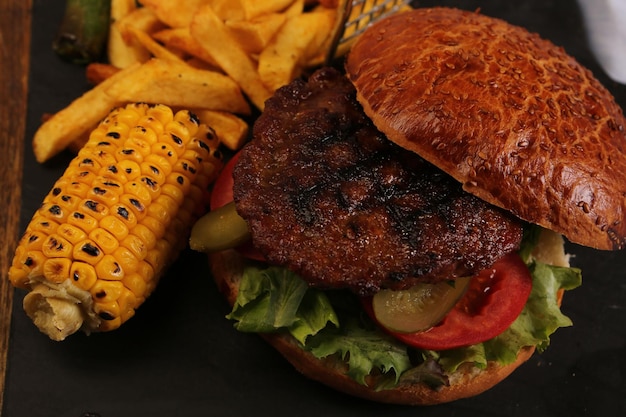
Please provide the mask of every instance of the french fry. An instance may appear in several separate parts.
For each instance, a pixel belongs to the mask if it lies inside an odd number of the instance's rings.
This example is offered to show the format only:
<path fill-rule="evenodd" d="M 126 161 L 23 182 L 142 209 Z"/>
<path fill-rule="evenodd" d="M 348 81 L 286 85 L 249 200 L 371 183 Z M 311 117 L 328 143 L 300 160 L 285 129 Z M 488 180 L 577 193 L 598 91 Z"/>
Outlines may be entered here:
<path fill-rule="evenodd" d="M 239 85 L 230 78 L 217 72 L 197 69 L 186 64 L 154 58 L 138 67 L 132 72 L 107 88 L 106 93 L 117 101 L 124 102 L 136 102 L 161 103 L 172 107 L 193 108 L 204 108 L 214 110 L 226 111 L 238 114 L 250 114 L 250 108 L 241 91 Z"/>
<path fill-rule="evenodd" d="M 209 0 L 187 0 L 183 1 L 177 0 L 141 0 L 141 4 L 155 13 L 158 18 L 168 26 L 173 28 L 188 27 L 190 24 L 196 11 L 201 5 L 205 4 Z"/>
<path fill-rule="evenodd" d="M 43 163 L 60 152 L 78 138 L 82 137 L 109 113 L 111 109 L 121 104 L 123 100 L 107 95 L 107 90 L 116 85 L 143 65 L 135 64 L 120 71 L 89 90 L 44 122 L 34 134 L 32 146 L 37 161 Z"/>
<path fill-rule="evenodd" d="M 249 125 L 242 119 L 232 113 L 208 110 L 204 109 L 195 109 L 193 111 L 201 121 L 214 129 L 219 134 L 221 142 L 228 148 L 235 151 L 241 148 L 247 139 L 249 131 Z"/>
<path fill-rule="evenodd" d="M 304 0 L 295 0 L 284 12 L 285 16 L 288 18 L 293 17 L 300 14 L 304 12 L 304 9 L 307 2 Z"/>
<path fill-rule="evenodd" d="M 110 13 L 111 19 L 107 48 L 107 54 L 109 62 L 113 65 L 119 68 L 125 68 L 139 62 L 144 62 L 149 59 L 150 55 L 148 51 L 142 46 L 138 44 L 128 43 L 124 40 L 117 23 L 130 13 L 137 9 L 136 0 L 111 0 L 111 9 Z"/>
<path fill-rule="evenodd" d="M 139 8 L 132 11 L 117 21 L 116 25 L 118 28 L 124 40 L 129 44 L 134 38 L 132 29 L 141 31 L 150 34 L 158 31 L 166 27 L 166 26 L 156 15 L 153 11 L 144 7 L 143 8 Z"/>
<path fill-rule="evenodd" d="M 288 19 L 270 43 L 259 56 L 258 70 L 261 79 L 268 89 L 274 91 L 300 75 L 304 65 L 311 55 L 316 52 L 326 39 L 334 21 L 332 12 L 319 11 L 296 15 Z"/>
<path fill-rule="evenodd" d="M 215 60 L 208 49 L 203 48 L 191 35 L 189 27 L 180 28 L 166 29 L 157 32 L 152 35 L 154 39 L 164 44 L 166 48 L 177 49 L 183 51 L 188 54 L 204 61 L 211 66 L 217 69 L 219 65 Z"/>
<path fill-rule="evenodd" d="M 227 20 L 225 23 L 231 35 L 239 44 L 243 50 L 249 54 L 258 54 L 264 49 L 280 28 L 286 22 L 286 15 L 283 13 L 272 13 L 259 16 L 250 20 Z"/>
<path fill-rule="evenodd" d="M 134 27 L 127 28 L 127 33 L 132 36 L 136 41 L 147 49 L 153 56 L 162 60 L 170 61 L 180 63 L 184 63 L 181 52 L 174 49 L 167 49 L 154 40 L 150 35 Z"/>
<path fill-rule="evenodd" d="M 262 15 L 272 13 L 280 12 L 288 8 L 295 0 L 265 0 L 261 1 L 257 0 L 240 0 L 245 11 L 245 18 L 249 20 Z"/>
<path fill-rule="evenodd" d="M 231 78 L 237 82 L 256 107 L 262 110 L 265 102 L 272 94 L 263 83 L 257 71 L 256 65 L 230 34 L 223 21 L 218 17 L 210 6 L 200 8 L 194 16 L 191 26 L 191 34 L 206 51 L 211 54 L 219 65 Z"/>
<path fill-rule="evenodd" d="M 87 79 L 90 84 L 95 85 L 99 84 L 116 73 L 120 71 L 120 69 L 114 66 L 109 64 L 95 63 L 89 63 L 86 68 L 86 75 Z"/>
<path fill-rule="evenodd" d="M 243 6 L 242 0 L 209 0 L 207 4 L 215 13 L 222 21 L 239 21 L 246 20 L 246 14 L 245 10 Z"/>
<path fill-rule="evenodd" d="M 336 0 L 143 0 L 111 0 L 111 23 L 108 50 L 109 64 L 90 64 L 86 71 L 87 78 L 95 87 L 44 122 L 33 138 L 33 147 L 37 158 L 41 163 L 70 145 L 76 150 L 87 132 L 114 107 L 130 102 L 163 103 L 174 107 L 195 109 L 223 132 L 225 146 L 236 151 L 248 136 L 248 125 L 234 114 L 250 114 L 249 99 L 262 112 L 265 102 L 275 90 L 300 75 L 305 67 L 322 64 L 336 15 Z M 364 0 L 365 8 L 371 7 L 374 0 Z"/>
<path fill-rule="evenodd" d="M 319 66 L 324 64 L 328 49 L 332 40 L 330 34 L 336 22 L 337 14 L 335 9 L 331 9 L 321 6 L 314 9 L 314 13 L 320 13 L 325 15 L 326 19 L 321 18 L 318 30 L 312 40 L 309 44 L 305 53 L 304 59 L 301 63 L 302 66 L 308 68 Z"/>
<path fill-rule="evenodd" d="M 251 20 L 262 15 L 282 12 L 292 5 L 295 0 L 209 0 L 208 4 L 223 21 Z"/>

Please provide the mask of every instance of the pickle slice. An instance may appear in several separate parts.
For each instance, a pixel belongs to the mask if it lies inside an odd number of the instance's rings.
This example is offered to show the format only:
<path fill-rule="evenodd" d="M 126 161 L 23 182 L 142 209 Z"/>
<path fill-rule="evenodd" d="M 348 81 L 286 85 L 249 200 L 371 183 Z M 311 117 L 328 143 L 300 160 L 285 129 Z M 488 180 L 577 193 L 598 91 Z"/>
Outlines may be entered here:
<path fill-rule="evenodd" d="M 375 317 L 380 324 L 389 329 L 398 332 L 413 333 L 427 330 L 439 323 L 454 306 L 467 289 L 471 277 L 465 277 L 450 281 L 446 281 L 434 284 L 424 283 L 416 285 L 406 290 L 395 291 L 384 289 L 375 294 L 372 300 L 372 304 Z"/>
<path fill-rule="evenodd" d="M 235 207 L 235 203 L 231 202 L 215 210 L 208 212 L 195 223 L 192 229 L 189 241 L 191 249 L 202 252 L 208 253 L 227 249 L 234 248 L 250 239 L 250 235 L 246 221 L 238 215 Z"/>

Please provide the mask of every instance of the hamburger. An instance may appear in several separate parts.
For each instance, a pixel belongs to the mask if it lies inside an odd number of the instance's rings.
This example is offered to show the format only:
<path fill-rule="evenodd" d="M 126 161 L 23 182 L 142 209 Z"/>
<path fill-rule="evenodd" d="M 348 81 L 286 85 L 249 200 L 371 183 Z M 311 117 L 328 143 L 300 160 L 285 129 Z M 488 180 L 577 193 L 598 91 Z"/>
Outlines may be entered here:
<path fill-rule="evenodd" d="M 626 238 L 625 209 L 626 179 L 624 115 L 607 90 L 589 72 L 560 48 L 523 29 L 481 14 L 445 8 L 428 8 L 395 15 L 376 23 L 359 38 L 345 60 L 345 74 L 328 67 L 278 90 L 254 125 L 253 138 L 227 166 L 213 191 L 212 211 L 192 231 L 191 248 L 209 252 L 213 277 L 233 308 L 229 315 L 238 330 L 259 333 L 304 375 L 352 395 L 381 402 L 430 406 L 476 395 L 499 383 L 538 350 L 546 349 L 553 331 L 572 322 L 558 310 L 564 292 L 581 284 L 581 271 L 570 267 L 561 236 L 574 243 L 604 250 L 622 250 Z M 218 234 L 233 236 L 225 244 Z"/>

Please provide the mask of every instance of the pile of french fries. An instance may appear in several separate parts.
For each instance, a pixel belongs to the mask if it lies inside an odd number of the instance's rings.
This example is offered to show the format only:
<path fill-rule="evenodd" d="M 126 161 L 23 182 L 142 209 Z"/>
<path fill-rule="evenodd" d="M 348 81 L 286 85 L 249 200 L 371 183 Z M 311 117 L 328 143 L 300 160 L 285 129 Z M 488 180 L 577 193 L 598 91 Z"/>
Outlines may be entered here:
<path fill-rule="evenodd" d="M 347 0 L 111 0 L 111 22 L 107 47 L 108 63 L 92 63 L 87 68 L 87 77 L 95 86 L 41 124 L 33 139 L 33 151 L 38 162 L 45 162 L 66 148 L 77 150 L 85 143 L 91 130 L 114 108 L 133 102 L 159 103 L 178 109 L 189 109 L 216 131 L 223 145 L 232 150 L 239 149 L 248 137 L 249 127 L 242 117 L 252 114 L 252 106 L 262 111 L 266 100 L 280 87 L 287 84 L 306 70 L 324 64 L 335 31 L 342 27 L 339 10 Z M 363 0 L 359 7 L 352 9 L 349 21 L 363 14 L 372 17 L 385 11 L 378 0 Z M 345 53 L 350 44 L 343 44 L 338 53 Z M 354 27 L 346 27 L 344 35 L 354 31 Z"/>
<path fill-rule="evenodd" d="M 176 108 L 185 108 L 194 111 L 201 121 L 213 127 L 219 135 L 223 145 L 233 150 L 239 149 L 247 138 L 249 127 L 242 117 L 250 114 L 253 106 L 262 112 L 265 100 L 278 88 L 296 78 L 306 69 L 320 64 L 325 56 L 335 19 L 337 5 L 335 0 L 141 0 L 139 6 L 135 0 L 111 0 L 111 24 L 107 51 L 108 63 L 94 63 L 87 66 L 87 77 L 94 84 L 93 88 L 50 117 L 40 126 L 33 139 L 33 148 L 37 161 L 44 162 L 68 147 L 76 149 L 85 141 L 89 133 L 113 108 L 129 102 L 161 103 Z"/>

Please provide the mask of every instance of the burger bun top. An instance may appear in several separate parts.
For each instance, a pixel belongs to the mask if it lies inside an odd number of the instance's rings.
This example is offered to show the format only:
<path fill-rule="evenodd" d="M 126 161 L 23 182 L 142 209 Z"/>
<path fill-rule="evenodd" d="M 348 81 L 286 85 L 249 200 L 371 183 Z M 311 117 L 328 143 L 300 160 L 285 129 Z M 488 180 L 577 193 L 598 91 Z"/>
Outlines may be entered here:
<path fill-rule="evenodd" d="M 558 232 L 574 243 L 606 250 L 622 249 L 626 242 L 626 223 L 623 219 L 626 208 L 626 125 L 623 113 L 610 94 L 591 73 L 561 48 L 520 27 L 478 13 L 446 8 L 421 8 L 389 17 L 373 25 L 360 37 L 350 51 L 345 64 L 347 76 L 357 88 L 357 98 L 375 124 L 390 140 L 417 153 L 462 183 L 465 190 L 492 204 L 508 210 L 521 219 Z"/>

